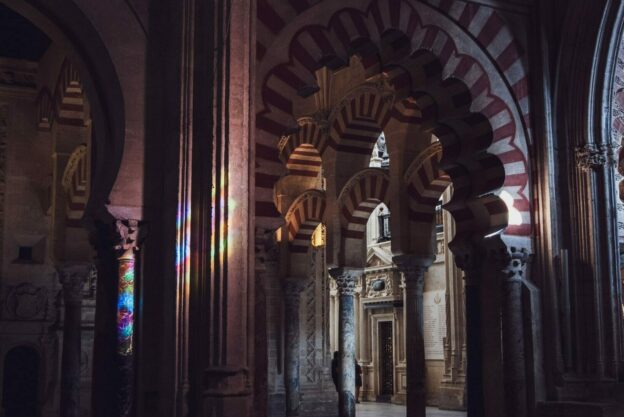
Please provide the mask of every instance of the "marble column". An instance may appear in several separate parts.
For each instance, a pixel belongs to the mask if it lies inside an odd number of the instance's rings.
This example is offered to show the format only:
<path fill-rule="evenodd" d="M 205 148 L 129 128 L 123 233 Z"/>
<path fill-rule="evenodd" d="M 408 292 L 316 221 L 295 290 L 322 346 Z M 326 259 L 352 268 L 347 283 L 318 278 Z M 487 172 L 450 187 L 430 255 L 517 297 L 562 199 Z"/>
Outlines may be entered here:
<path fill-rule="evenodd" d="M 72 265 L 59 268 L 59 279 L 62 285 L 62 290 L 64 306 L 63 333 L 63 345 L 61 365 L 60 417 L 80 417 L 81 342 L 81 321 L 82 287 L 91 269 L 91 265 Z"/>
<path fill-rule="evenodd" d="M 404 310 L 407 329 L 406 334 L 406 376 L 407 380 L 406 409 L 406 417 L 425 417 L 426 411 L 426 396 L 425 379 L 426 367 L 425 363 L 423 302 L 424 280 L 425 273 L 434 260 L 430 257 L 420 257 L 408 255 L 393 256 L 393 261 L 404 275 L 405 281 L 405 303 Z"/>
<path fill-rule="evenodd" d="M 135 252 L 138 248 L 139 222 L 135 220 L 116 221 L 116 232 L 118 239 L 115 249 L 117 254 L 118 270 L 117 282 L 118 286 L 117 303 L 117 325 L 116 354 L 118 375 L 116 416 L 125 417 L 132 415 L 134 402 L 134 343 L 135 321 L 134 315 L 136 276 L 136 263 Z"/>
<path fill-rule="evenodd" d="M 299 416 L 300 402 L 300 316 L 299 312 L 301 293 L 303 291 L 305 280 L 301 278 L 286 278 L 283 283 L 285 310 L 285 371 L 284 375 L 286 399 L 286 417 Z"/>
<path fill-rule="evenodd" d="M 362 269 L 342 268 L 333 268 L 329 272 L 336 282 L 339 296 L 339 342 L 340 362 L 339 389 L 339 417 L 355 417 L 355 411 L 355 326 L 354 295 L 357 282 L 363 271 Z"/>
<path fill-rule="evenodd" d="M 501 260 L 504 274 L 503 293 L 502 327 L 503 333 L 503 359 L 506 408 L 508 417 L 526 417 L 528 413 L 527 402 L 525 343 L 523 320 L 522 283 L 529 254 L 523 249 L 511 248 L 509 254 L 505 254 Z"/>

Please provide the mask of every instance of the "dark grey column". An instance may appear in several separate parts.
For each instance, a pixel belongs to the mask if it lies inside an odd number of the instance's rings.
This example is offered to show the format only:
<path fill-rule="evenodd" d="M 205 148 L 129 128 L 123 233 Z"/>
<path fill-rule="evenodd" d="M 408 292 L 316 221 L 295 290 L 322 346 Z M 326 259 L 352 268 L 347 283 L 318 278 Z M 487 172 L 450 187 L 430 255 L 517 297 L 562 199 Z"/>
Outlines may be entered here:
<path fill-rule="evenodd" d="M 481 341 L 481 314 L 480 275 L 484 255 L 481 251 L 475 250 L 460 254 L 455 254 L 456 263 L 464 272 L 465 285 L 464 289 L 465 293 L 466 353 L 466 395 L 467 417 L 484 417 L 483 374 L 483 359 Z"/>
<path fill-rule="evenodd" d="M 90 272 L 91 265 L 74 265 L 61 267 L 58 272 L 62 288 L 64 307 L 63 332 L 63 345 L 61 367 L 60 417 L 80 417 L 80 376 L 81 366 L 80 362 L 81 356 L 81 320 L 82 286 Z"/>
<path fill-rule="evenodd" d="M 288 278 L 283 281 L 283 286 L 285 301 L 285 371 L 284 375 L 286 398 L 286 416 L 299 416 L 300 400 L 300 383 L 299 379 L 300 373 L 300 319 L 299 310 L 301 293 L 304 288 L 305 280 L 300 278 Z"/>
<path fill-rule="evenodd" d="M 433 260 L 432 258 L 420 257 L 408 255 L 393 256 L 393 261 L 404 275 L 405 281 L 405 304 L 404 308 L 406 328 L 406 376 L 407 380 L 406 411 L 407 417 L 425 417 L 426 413 L 425 364 L 424 329 L 423 297 L 424 285 L 424 275 Z"/>
<path fill-rule="evenodd" d="M 525 274 L 525 268 L 529 256 L 525 249 L 517 249 L 512 247 L 508 256 L 503 259 L 503 270 L 505 278 L 503 284 L 503 307 L 502 314 L 504 377 L 505 384 L 507 417 L 526 417 L 528 413 L 527 406 L 526 367 L 524 339 L 522 292 L 522 281 Z"/>
<path fill-rule="evenodd" d="M 339 297 L 339 342 L 340 362 L 339 417 L 355 417 L 355 411 L 355 328 L 354 297 L 355 287 L 357 280 L 362 273 L 362 269 L 342 268 L 334 268 L 329 271 L 331 276 L 335 279 L 337 284 Z"/>

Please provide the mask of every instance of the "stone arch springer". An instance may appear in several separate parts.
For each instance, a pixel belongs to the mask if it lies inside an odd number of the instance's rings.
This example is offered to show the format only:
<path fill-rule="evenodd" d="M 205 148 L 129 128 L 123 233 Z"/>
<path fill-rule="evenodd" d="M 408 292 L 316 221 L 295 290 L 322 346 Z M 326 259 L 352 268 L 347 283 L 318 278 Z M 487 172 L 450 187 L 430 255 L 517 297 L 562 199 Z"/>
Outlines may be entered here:
<path fill-rule="evenodd" d="M 294 99 L 312 89 L 315 71 L 321 67 L 347 62 L 351 53 L 359 54 L 372 75 L 376 71 L 387 74 L 393 87 L 398 91 L 397 102 L 413 104 L 440 119 L 463 106 L 462 113 L 467 106 L 471 113 L 454 125 L 450 123 L 434 132 L 447 148 L 444 134 L 485 123 L 474 114 L 481 114 L 490 126 L 482 138 L 474 137 L 476 145 L 465 146 L 452 158 L 442 158 L 447 172 L 457 183 L 471 183 L 459 177 L 475 180 L 479 171 L 498 164 L 488 154 L 496 155 L 505 174 L 490 189 L 466 190 L 464 198 L 470 195 L 472 211 L 488 212 L 486 205 L 492 206 L 497 198 L 490 195 L 502 187 L 511 197 L 512 205 L 522 214 L 523 224 L 507 226 L 503 233 L 516 237 L 529 237 L 531 228 L 527 154 L 527 131 L 528 108 L 521 111 L 509 103 L 516 103 L 517 88 L 511 89 L 506 79 L 509 74 L 498 71 L 502 63 L 493 61 L 488 54 L 451 19 L 426 5 L 399 0 L 391 3 L 396 7 L 391 8 L 382 2 L 372 1 L 366 10 L 345 7 L 326 17 L 327 26 L 301 27 L 287 31 L 298 34 L 289 40 L 293 46 L 293 41 L 300 51 L 293 55 L 291 47 L 287 59 L 271 67 L 276 60 L 275 55 L 260 58 L 261 74 L 265 76 L 259 89 L 259 109 L 257 123 L 258 130 L 265 132 L 285 130 L 290 122 Z M 435 92 L 423 92 L 409 95 L 401 92 L 413 92 L 412 81 L 430 77 L 428 70 L 440 72 L 441 80 L 446 82 L 437 98 L 447 96 L 446 104 L 456 101 L 458 105 L 446 109 L 438 104 L 423 106 L 422 101 L 434 102 Z M 416 74 L 414 65 L 407 71 L 399 65 L 406 57 L 416 62 L 426 59 L 428 54 L 438 57 L 439 69 L 433 61 L 421 66 L 421 74 Z M 383 35 L 392 32 L 399 46 L 380 56 L 379 50 L 369 51 L 377 45 L 384 45 Z M 452 170 L 452 162 L 461 161 L 461 169 Z M 473 100 L 466 106 L 467 97 Z"/>

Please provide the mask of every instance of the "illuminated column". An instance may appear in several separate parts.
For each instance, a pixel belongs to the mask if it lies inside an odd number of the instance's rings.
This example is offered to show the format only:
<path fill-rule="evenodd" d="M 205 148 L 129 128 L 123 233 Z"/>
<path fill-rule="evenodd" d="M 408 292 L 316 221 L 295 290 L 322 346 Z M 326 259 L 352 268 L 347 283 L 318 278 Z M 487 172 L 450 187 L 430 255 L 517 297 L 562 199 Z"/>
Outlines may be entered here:
<path fill-rule="evenodd" d="M 62 285 L 64 307 L 63 330 L 63 344 L 61 370 L 60 417 L 80 417 L 80 376 L 81 366 L 80 362 L 81 356 L 81 320 L 82 286 L 91 270 L 91 265 L 72 265 L 59 268 L 59 279 Z"/>
<path fill-rule="evenodd" d="M 285 372 L 284 377 L 285 381 L 286 401 L 286 416 L 298 416 L 300 404 L 300 341 L 300 303 L 301 293 L 304 288 L 304 280 L 300 278 L 287 278 L 283 283 L 285 302 Z"/>
<path fill-rule="evenodd" d="M 505 255 L 501 261 L 505 278 L 503 284 L 503 305 L 502 316 L 504 375 L 507 413 L 507 417 L 526 417 L 528 412 L 527 408 L 526 363 L 524 345 L 523 311 L 522 298 L 522 281 L 524 277 L 529 254 L 523 249 L 511 248 L 510 256 Z"/>
<path fill-rule="evenodd" d="M 355 342 L 354 297 L 356 283 L 363 272 L 362 269 L 340 268 L 332 268 L 329 272 L 336 282 L 338 288 L 339 300 L 339 341 L 340 363 L 339 388 L 339 417 L 355 417 Z"/>
<path fill-rule="evenodd" d="M 130 416 L 133 408 L 134 374 L 134 336 L 135 326 L 134 319 L 136 264 L 135 252 L 138 248 L 138 220 L 126 220 L 116 222 L 117 234 L 120 239 L 115 248 L 117 252 L 118 272 L 117 317 L 117 333 L 116 356 L 118 368 L 117 403 L 118 417 Z"/>
<path fill-rule="evenodd" d="M 405 304 L 404 308 L 406 327 L 406 376 L 407 380 L 406 395 L 406 417 L 425 417 L 426 407 L 425 372 L 424 325 L 423 300 L 424 282 L 425 273 L 434 259 L 407 255 L 393 256 L 393 261 L 404 275 L 405 281 Z"/>

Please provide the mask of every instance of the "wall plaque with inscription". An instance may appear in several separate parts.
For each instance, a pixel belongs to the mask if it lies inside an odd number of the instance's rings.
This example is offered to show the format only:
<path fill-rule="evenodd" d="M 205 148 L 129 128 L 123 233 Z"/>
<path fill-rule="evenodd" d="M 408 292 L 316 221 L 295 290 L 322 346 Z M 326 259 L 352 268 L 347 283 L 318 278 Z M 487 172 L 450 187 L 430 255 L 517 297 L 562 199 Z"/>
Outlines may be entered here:
<path fill-rule="evenodd" d="M 446 318 L 445 291 L 428 291 L 423 294 L 424 329 L 425 359 L 430 360 L 444 360 L 443 339 L 446 336 Z"/>

